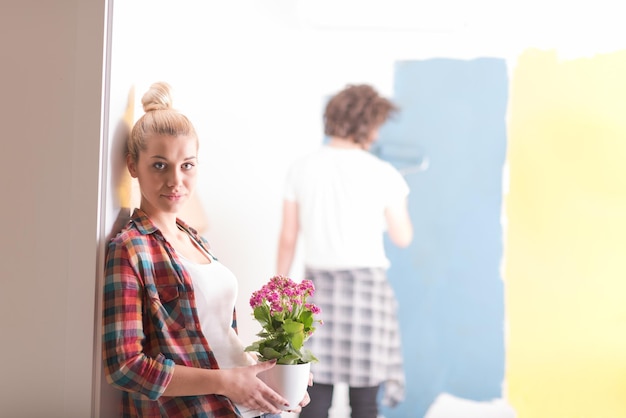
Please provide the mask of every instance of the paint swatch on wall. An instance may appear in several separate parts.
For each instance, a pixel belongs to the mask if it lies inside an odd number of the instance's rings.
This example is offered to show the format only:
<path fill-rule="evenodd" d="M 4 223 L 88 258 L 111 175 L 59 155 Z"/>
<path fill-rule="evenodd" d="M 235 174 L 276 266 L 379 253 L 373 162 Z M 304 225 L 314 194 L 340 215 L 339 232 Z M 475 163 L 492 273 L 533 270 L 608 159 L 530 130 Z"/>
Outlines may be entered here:
<path fill-rule="evenodd" d="M 506 117 L 508 94 L 507 68 L 504 59 L 482 58 L 473 60 L 437 59 L 397 63 L 394 84 L 394 99 L 402 109 L 400 115 L 381 129 L 379 145 L 381 154 L 400 169 L 405 169 L 411 192 L 409 199 L 411 216 L 415 229 L 415 239 L 409 248 L 400 250 L 387 243 L 391 265 L 389 276 L 398 297 L 407 380 L 407 400 L 395 409 L 383 409 L 384 417 L 422 417 L 440 393 L 447 393 L 460 398 L 483 401 L 501 397 L 504 374 L 504 298 L 500 267 L 502 255 L 502 175 L 506 149 Z M 411 165 L 428 160 L 426 171 L 411 170 Z"/>
<path fill-rule="evenodd" d="M 552 417 L 613 418 L 626 416 L 626 279 L 626 116 L 626 51 L 561 62 L 554 51 L 527 50 L 519 59 L 513 75 L 511 94 L 508 161 L 510 169 L 510 190 L 505 202 L 508 224 L 505 251 L 506 310 L 508 322 L 507 365 L 508 398 L 518 413 L 518 418 Z"/>

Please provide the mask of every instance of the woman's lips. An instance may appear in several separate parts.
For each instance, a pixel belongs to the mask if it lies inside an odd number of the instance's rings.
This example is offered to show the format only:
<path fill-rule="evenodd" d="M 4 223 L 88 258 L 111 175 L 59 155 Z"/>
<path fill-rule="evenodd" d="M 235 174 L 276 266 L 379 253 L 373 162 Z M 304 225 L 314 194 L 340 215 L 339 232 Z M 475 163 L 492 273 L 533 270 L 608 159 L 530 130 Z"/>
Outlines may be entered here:
<path fill-rule="evenodd" d="M 179 194 L 168 194 L 166 195 L 162 195 L 167 199 L 173 201 L 177 201 L 182 199 L 183 197 L 183 195 Z"/>

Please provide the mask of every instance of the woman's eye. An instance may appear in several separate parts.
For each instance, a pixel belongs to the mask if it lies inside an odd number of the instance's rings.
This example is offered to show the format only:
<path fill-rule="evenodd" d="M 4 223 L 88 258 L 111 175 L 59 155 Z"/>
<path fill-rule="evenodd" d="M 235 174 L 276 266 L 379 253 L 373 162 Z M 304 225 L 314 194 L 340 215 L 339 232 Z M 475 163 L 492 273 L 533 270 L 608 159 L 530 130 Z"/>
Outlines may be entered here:
<path fill-rule="evenodd" d="M 160 162 L 156 162 L 153 166 L 154 166 L 154 168 L 158 170 L 162 170 L 166 167 L 164 163 Z"/>
<path fill-rule="evenodd" d="M 185 170 L 189 170 L 193 168 L 194 166 L 194 164 L 192 163 L 185 163 L 184 162 L 183 167 Z"/>

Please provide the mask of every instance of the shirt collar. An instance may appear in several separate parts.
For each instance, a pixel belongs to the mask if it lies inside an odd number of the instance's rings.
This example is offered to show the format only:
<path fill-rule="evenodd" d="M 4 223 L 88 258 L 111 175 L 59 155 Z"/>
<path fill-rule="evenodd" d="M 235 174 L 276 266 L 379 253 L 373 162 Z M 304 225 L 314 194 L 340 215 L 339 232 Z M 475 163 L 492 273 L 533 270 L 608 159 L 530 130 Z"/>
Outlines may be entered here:
<path fill-rule="evenodd" d="M 149 218 L 143 210 L 136 208 L 133 213 L 131 220 L 135 225 L 137 229 L 141 234 L 146 235 L 152 234 L 159 230 Z M 197 239 L 198 237 L 198 232 L 193 228 L 183 221 L 177 217 L 177 224 L 187 232 Z"/>

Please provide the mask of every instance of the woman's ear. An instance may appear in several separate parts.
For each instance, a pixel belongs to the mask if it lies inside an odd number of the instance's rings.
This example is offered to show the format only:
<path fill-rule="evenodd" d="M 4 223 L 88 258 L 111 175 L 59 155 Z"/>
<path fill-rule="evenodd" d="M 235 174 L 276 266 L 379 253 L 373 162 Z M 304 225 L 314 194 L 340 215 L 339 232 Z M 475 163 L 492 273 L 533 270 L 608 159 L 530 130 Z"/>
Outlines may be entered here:
<path fill-rule="evenodd" d="M 131 177 L 136 178 L 137 178 L 137 172 L 136 163 L 135 161 L 130 154 L 126 154 L 126 164 Z"/>

